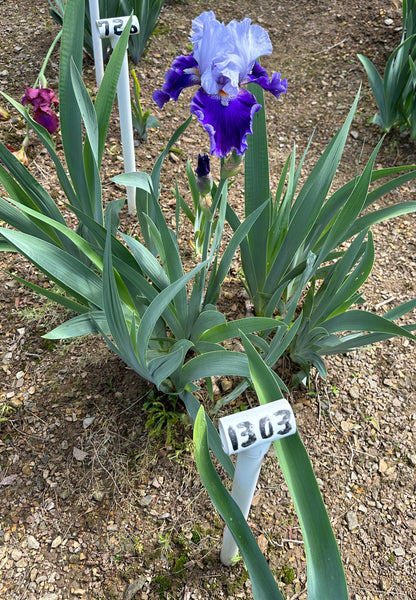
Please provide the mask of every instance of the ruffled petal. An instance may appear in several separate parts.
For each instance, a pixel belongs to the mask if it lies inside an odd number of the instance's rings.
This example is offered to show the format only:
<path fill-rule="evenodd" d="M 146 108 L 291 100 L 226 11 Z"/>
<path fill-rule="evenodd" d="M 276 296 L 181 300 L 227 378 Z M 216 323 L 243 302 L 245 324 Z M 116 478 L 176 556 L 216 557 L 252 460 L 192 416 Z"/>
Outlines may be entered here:
<path fill-rule="evenodd" d="M 57 115 L 49 108 L 45 109 L 45 110 L 39 108 L 34 110 L 34 120 L 45 128 L 51 134 L 57 130 L 59 126 L 59 120 Z"/>
<path fill-rule="evenodd" d="M 209 96 L 201 87 L 193 98 L 191 104 L 191 112 L 196 115 L 199 121 L 210 135 L 211 147 L 211 153 L 224 158 L 233 148 L 239 155 L 243 154 L 247 148 L 247 134 L 252 133 L 252 122 L 254 114 L 261 109 L 261 105 L 257 103 L 254 96 L 246 90 L 241 89 L 237 97 L 230 99 L 228 104 L 224 104 L 219 97 Z"/>
<path fill-rule="evenodd" d="M 215 19 L 205 19 L 198 41 L 194 42 L 193 51 L 194 56 L 198 64 L 201 77 L 201 84 L 207 93 L 212 94 L 217 94 L 222 89 L 223 83 L 221 79 L 223 73 L 217 67 L 217 63 L 230 53 L 232 49 L 229 43 L 229 36 L 227 36 L 227 30 L 224 24 L 219 22 Z"/>
<path fill-rule="evenodd" d="M 213 11 L 206 11 L 193 20 L 192 25 L 192 34 L 189 39 L 194 44 L 194 48 L 198 46 L 198 44 L 202 37 L 204 32 L 204 29 L 207 25 L 209 28 L 209 23 L 216 20 L 215 15 Z"/>
<path fill-rule="evenodd" d="M 25 87 L 25 96 L 23 97 L 22 104 L 24 105 L 28 103 L 32 105 L 35 110 L 41 108 L 46 110 L 48 108 L 53 104 L 58 106 L 59 102 L 54 91 L 50 88 L 33 88 Z"/>
<path fill-rule="evenodd" d="M 238 62 L 239 68 L 240 82 L 250 73 L 257 58 L 264 55 L 268 55 L 272 53 L 272 45 L 268 34 L 260 25 L 251 25 L 251 19 L 247 18 L 240 22 L 233 20 L 227 26 L 228 34 L 230 38 L 230 42 L 234 49 L 233 53 Z"/>
<path fill-rule="evenodd" d="M 182 55 L 176 58 L 165 76 L 165 82 L 161 90 L 154 91 L 153 99 L 161 109 L 165 103 L 171 99 L 177 100 L 182 90 L 186 88 L 200 83 L 198 64 L 193 55 L 186 56 Z"/>
<path fill-rule="evenodd" d="M 270 80 L 266 70 L 256 61 L 254 64 L 252 71 L 247 77 L 246 80 L 247 83 L 252 82 L 256 83 L 262 87 L 265 90 L 271 92 L 277 99 L 281 93 L 285 93 L 287 90 L 287 83 L 286 79 L 281 80 L 280 73 L 273 72 Z"/>

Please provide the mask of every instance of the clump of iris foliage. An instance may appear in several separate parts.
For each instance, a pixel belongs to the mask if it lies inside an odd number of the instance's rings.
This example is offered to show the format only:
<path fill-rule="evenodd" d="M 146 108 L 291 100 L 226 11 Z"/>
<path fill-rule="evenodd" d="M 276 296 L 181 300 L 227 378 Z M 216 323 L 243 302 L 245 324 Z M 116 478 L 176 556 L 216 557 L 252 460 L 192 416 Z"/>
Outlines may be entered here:
<path fill-rule="evenodd" d="M 399 326 L 395 321 L 416 307 L 415 299 L 380 316 L 353 308 L 361 300 L 360 289 L 371 271 L 375 252 L 370 229 L 375 223 L 416 210 L 416 202 L 399 203 L 380 210 L 368 210 L 379 197 L 416 177 L 415 166 L 374 169 L 379 144 L 360 174 L 330 193 L 358 101 L 358 94 L 346 119 L 301 186 L 300 178 L 307 151 L 298 160 L 295 146 L 285 162 L 276 191 L 270 189 L 268 151 L 263 89 L 278 97 L 288 86 L 277 72 L 269 76 L 256 59 L 273 51 L 267 31 L 247 20 L 224 24 L 208 11 L 193 21 L 191 54 L 176 58 L 155 98 L 160 107 L 190 85 L 199 86 L 190 104 L 192 114 L 176 131 L 150 171 L 118 175 L 113 181 L 136 188 L 137 217 L 141 228 L 140 239 L 123 233 L 118 217 L 126 198 L 109 202 L 104 212 L 100 172 L 116 85 L 128 39 L 129 23 L 113 51 L 94 104 L 82 80 L 83 34 L 79 16 L 85 13 L 84 0 L 67 0 L 61 44 L 59 94 L 61 134 L 66 164 L 58 158 L 53 138 L 20 103 L 3 94 L 13 108 L 19 112 L 44 145 L 54 165 L 75 230 L 70 227 L 51 196 L 7 148 L 0 144 L 0 181 L 7 195 L 0 199 L 0 218 L 8 225 L 0 228 L 0 250 L 20 253 L 57 285 L 48 289 L 14 276 L 33 290 L 66 307 L 72 316 L 44 337 L 55 339 L 95 334 L 102 336 L 110 348 L 130 367 L 164 393 L 182 401 L 194 425 L 195 455 L 201 479 L 236 540 L 250 575 L 254 599 L 279 599 L 283 597 L 239 508 L 231 498 L 210 460 L 210 449 L 231 478 L 234 466 L 223 450 L 215 425 L 195 395 L 201 380 L 223 375 L 241 378 L 235 390 L 217 403 L 217 410 L 252 385 L 261 404 L 275 400 L 290 391 L 273 368 L 284 353 L 299 367 L 298 380 L 305 379 L 313 365 L 325 376 L 324 355 L 339 353 L 395 336 L 413 338 L 414 324 Z M 302 528 L 307 564 L 309 600 L 347 600 L 348 594 L 339 552 L 305 447 L 298 433 L 273 443 Z M 221 179 L 213 182 L 207 156 L 201 156 L 196 176 L 189 162 L 187 172 L 193 207 L 188 206 L 176 187 L 177 223 L 182 209 L 193 224 L 200 262 L 190 271 L 182 263 L 177 232 L 169 229 L 160 206 L 160 175 L 166 155 L 191 122 L 194 114 L 210 136 L 211 153 L 221 158 Z M 257 316 L 228 321 L 217 307 L 223 282 L 238 250 L 241 254 L 244 282 Z M 244 159 L 245 216 L 241 221 L 226 200 L 232 178 Z M 234 234 L 221 251 L 222 232 L 227 221 Z M 229 350 L 231 339 L 240 337 L 245 351 Z"/>
<path fill-rule="evenodd" d="M 403 0 L 402 9 L 403 13 L 402 20 L 402 35 L 400 43 L 390 56 L 386 64 L 383 77 L 381 77 L 373 63 L 366 57 L 359 55 L 358 56 L 364 67 L 378 107 L 379 112 L 371 120 L 387 133 L 391 128 L 398 127 L 400 131 L 408 130 L 412 139 L 416 139 L 416 67 L 415 63 L 416 57 L 416 0 Z"/>
<path fill-rule="evenodd" d="M 136 65 L 138 63 L 145 50 L 146 45 L 155 28 L 157 20 L 165 0 L 98 0 L 100 18 L 111 18 L 133 14 L 137 16 L 140 24 L 140 36 L 131 36 L 128 43 L 128 50 L 131 58 Z M 96 25 L 91 22 L 89 2 L 85 2 L 85 8 L 84 31 L 84 46 L 86 50 L 91 56 L 93 55 L 92 28 Z M 65 8 L 67 0 L 48 0 L 51 15 L 58 24 L 62 25 L 64 17 Z M 103 47 L 104 55 L 108 58 L 111 48 L 109 40 L 103 40 Z"/>

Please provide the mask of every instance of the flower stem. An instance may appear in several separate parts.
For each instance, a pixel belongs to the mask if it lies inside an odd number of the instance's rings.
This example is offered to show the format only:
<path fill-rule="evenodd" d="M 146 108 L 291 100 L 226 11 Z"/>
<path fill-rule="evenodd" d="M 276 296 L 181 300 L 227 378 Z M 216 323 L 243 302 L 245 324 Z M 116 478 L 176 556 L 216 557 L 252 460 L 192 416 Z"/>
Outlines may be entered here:
<path fill-rule="evenodd" d="M 49 49 L 47 53 L 39 73 L 33 87 L 35 88 L 39 87 L 43 88 L 47 86 L 47 82 L 44 74 L 45 70 L 50 58 L 53 51 L 62 34 L 62 28 L 56 36 Z"/>

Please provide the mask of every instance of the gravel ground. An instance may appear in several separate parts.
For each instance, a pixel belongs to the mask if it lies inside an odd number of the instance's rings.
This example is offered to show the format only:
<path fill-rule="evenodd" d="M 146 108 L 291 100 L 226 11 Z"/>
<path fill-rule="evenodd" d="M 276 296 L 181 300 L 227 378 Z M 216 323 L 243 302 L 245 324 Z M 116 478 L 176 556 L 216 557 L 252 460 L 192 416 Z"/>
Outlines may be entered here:
<path fill-rule="evenodd" d="M 199 482 L 192 455 L 191 429 L 180 420 L 174 424 L 173 438 L 158 437 L 145 426 L 150 414 L 144 403 L 154 398 L 152 390 L 108 351 L 103 342 L 94 338 L 52 343 L 40 337 L 66 317 L 64 312 L 41 299 L 0 271 L 0 477 L 0 598 L 15 600 L 121 600 L 251 598 L 250 582 L 241 562 L 227 570 L 218 561 L 223 525 Z M 296 414 L 298 426 L 311 457 L 343 558 L 352 600 L 415 600 L 416 524 L 415 473 L 416 367 L 413 342 L 395 340 L 329 359 L 327 380 L 313 376 L 310 387 L 293 391 L 290 398 Z M 205 9 L 212 9 L 225 21 L 249 16 L 270 32 L 275 52 L 263 62 L 267 69 L 280 71 L 289 80 L 288 94 L 278 102 L 268 101 L 272 181 L 275 187 L 284 159 L 296 141 L 300 155 L 316 126 L 306 170 L 311 167 L 346 115 L 363 76 L 356 53 L 368 55 L 381 68 L 400 38 L 401 6 L 379 0 L 369 4 L 346 0 L 341 4 L 318 1 L 232 1 L 208 5 L 198 0 L 189 4 L 168 2 L 162 13 L 160 25 L 137 71 L 141 78 L 143 104 L 157 114 L 162 126 L 135 150 L 138 167 L 148 171 L 173 130 L 188 114 L 190 92 L 182 101 L 159 112 L 151 100 L 152 91 L 163 83 L 164 73 L 175 55 L 185 52 L 191 20 Z M 271 453 L 266 458 L 248 521 L 287 599 L 307 598 L 305 558 L 298 522 L 275 458 Z M 47 7 L 21 0 L 18 13 L 10 0 L 0 1 L 0 22 L 5 23 L 5 35 L 0 52 L 0 89 L 18 98 L 32 84 L 57 29 L 49 17 Z M 415 296 L 416 267 L 415 216 L 411 214 L 374 228 L 376 263 L 364 290 L 365 307 L 379 314 Z M 362 97 L 338 177 L 339 183 L 353 176 L 360 156 L 362 165 L 380 137 L 379 131 L 367 122 L 376 109 L 365 79 Z M 208 149 L 206 136 L 195 122 L 177 145 L 185 154 L 172 154 L 163 173 L 163 207 L 174 223 L 173 176 L 185 194 L 185 161 Z M 415 163 L 415 144 L 407 137 L 389 133 L 378 158 L 378 166 Z M 107 199 L 121 196 L 109 177 L 123 170 L 116 115 L 111 126 L 103 170 Z M 30 168 L 60 203 L 60 192 L 51 166 L 37 141 L 30 139 Z M 245 316 L 246 301 L 237 277 L 238 264 L 233 265 L 221 304 L 229 316 Z M 20 257 L 5 255 L 0 258 L 3 269 L 47 286 L 42 276 Z M 18 143 L 26 133 L 15 124 L 1 124 L 0 136 L 7 143 Z M 415 199 L 414 183 L 379 201 L 379 207 L 401 200 Z M 54 53 L 47 75 L 50 86 L 57 85 L 58 54 Z M 122 213 L 122 228 L 128 233 L 138 232 L 136 220 Z M 22 15 L 37 23 L 30 41 L 21 25 Z M 230 196 L 237 212 L 241 206 L 241 178 Z M 180 225 L 184 251 L 192 260 L 186 223 Z M 215 382 L 219 395 L 234 385 L 232 379 Z M 85 79 L 94 88 L 92 64 L 85 60 Z M 254 395 L 249 392 L 235 404 L 255 405 Z M 289 374 L 289 365 L 280 365 L 282 377 Z"/>

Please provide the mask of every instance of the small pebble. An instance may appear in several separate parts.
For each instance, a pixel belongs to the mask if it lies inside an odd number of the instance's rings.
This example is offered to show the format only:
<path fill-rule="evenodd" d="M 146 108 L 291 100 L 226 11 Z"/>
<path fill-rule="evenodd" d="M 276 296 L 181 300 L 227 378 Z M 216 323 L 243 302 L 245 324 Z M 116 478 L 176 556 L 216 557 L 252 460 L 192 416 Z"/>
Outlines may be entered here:
<path fill-rule="evenodd" d="M 52 542 L 51 546 L 52 548 L 56 548 L 62 544 L 62 538 L 59 534 Z"/>
<path fill-rule="evenodd" d="M 352 531 L 358 528 L 359 525 L 357 516 L 355 512 L 353 511 L 348 511 L 346 515 L 346 519 L 349 531 Z"/>
<path fill-rule="evenodd" d="M 16 548 L 14 549 L 13 549 L 11 553 L 11 557 L 15 562 L 19 561 L 22 557 L 23 554 L 22 551 Z"/>
<path fill-rule="evenodd" d="M 358 386 L 352 386 L 349 391 L 350 396 L 355 399 L 358 399 L 360 396 L 360 390 Z"/>
<path fill-rule="evenodd" d="M 87 456 L 87 453 L 78 448 L 74 447 L 73 450 L 73 456 L 76 460 L 81 462 L 84 461 Z"/>
<path fill-rule="evenodd" d="M 83 428 L 86 429 L 94 422 L 95 418 L 96 417 L 88 417 L 83 420 Z"/>
<path fill-rule="evenodd" d="M 101 502 L 104 498 L 105 496 L 105 492 L 101 490 L 95 490 L 92 495 L 93 499 L 97 502 Z"/>
<path fill-rule="evenodd" d="M 142 498 L 139 500 L 139 504 L 143 507 L 146 507 L 150 505 L 154 498 L 154 496 L 150 495 L 146 495 L 146 496 Z"/>
<path fill-rule="evenodd" d="M 37 550 L 40 546 L 39 542 L 36 540 L 34 536 L 30 535 L 29 535 L 27 539 L 27 544 L 29 549 Z"/>
<path fill-rule="evenodd" d="M 416 467 L 416 454 L 412 454 L 408 456 L 408 460 L 410 464 L 412 467 Z"/>

